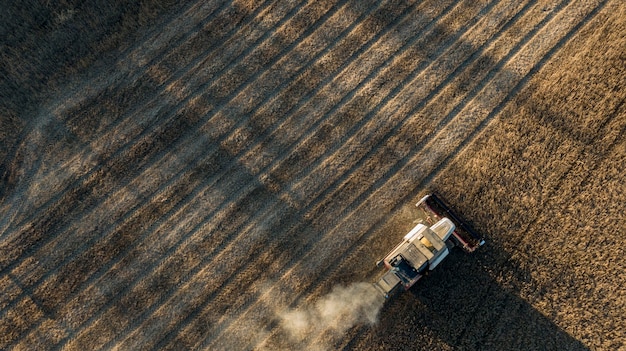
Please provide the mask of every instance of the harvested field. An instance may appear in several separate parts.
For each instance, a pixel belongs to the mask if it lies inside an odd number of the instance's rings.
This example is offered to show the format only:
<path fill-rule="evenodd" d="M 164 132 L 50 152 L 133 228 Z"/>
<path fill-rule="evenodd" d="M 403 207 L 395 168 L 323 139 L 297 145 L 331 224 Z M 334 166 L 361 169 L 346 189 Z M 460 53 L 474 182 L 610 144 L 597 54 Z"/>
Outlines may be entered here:
<path fill-rule="evenodd" d="M 31 350 L 160 349 L 253 350 L 298 349 L 395 350 L 400 349 L 475 350 L 626 350 L 626 268 L 622 239 L 626 226 L 626 137 L 626 3 L 619 0 L 552 1 L 450 0 L 191 1 L 186 3 L 152 0 L 134 4 L 98 1 L 91 3 L 32 1 L 6 9 L 0 29 L 0 349 Z M 374 265 L 413 225 L 412 205 L 431 190 L 441 193 L 488 241 L 471 256 L 458 250 L 408 292 L 384 303 L 367 288 L 383 272 Z"/>

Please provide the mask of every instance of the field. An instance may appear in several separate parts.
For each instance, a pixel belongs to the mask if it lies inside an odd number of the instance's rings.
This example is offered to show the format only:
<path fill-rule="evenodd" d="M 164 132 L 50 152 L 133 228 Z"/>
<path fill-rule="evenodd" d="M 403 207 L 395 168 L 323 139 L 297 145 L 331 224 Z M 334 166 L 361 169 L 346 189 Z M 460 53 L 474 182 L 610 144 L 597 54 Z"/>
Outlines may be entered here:
<path fill-rule="evenodd" d="M 8 5 L 0 26 L 0 349 L 31 350 L 156 349 L 259 350 L 289 349 L 330 350 L 626 350 L 626 266 L 623 236 L 626 232 L 626 3 L 620 0 L 443 0 L 195 1 L 93 2 L 28 0 L 28 4 Z M 384 303 L 365 288 L 383 272 L 374 265 L 414 224 L 413 205 L 425 194 L 435 190 L 486 237 L 487 244 L 471 255 L 456 250 L 434 271 L 407 292 Z"/>

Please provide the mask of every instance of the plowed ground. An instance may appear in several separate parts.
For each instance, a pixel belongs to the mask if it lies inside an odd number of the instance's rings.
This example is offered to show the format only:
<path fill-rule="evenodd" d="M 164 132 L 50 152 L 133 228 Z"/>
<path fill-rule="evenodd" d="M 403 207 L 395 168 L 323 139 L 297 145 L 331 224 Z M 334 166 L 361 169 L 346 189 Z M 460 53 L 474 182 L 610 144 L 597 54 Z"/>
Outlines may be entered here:
<path fill-rule="evenodd" d="M 375 326 L 355 325 L 339 338 L 324 332 L 309 337 L 307 346 L 334 349 L 626 350 L 626 308 L 624 247 L 626 188 L 626 4 L 619 0 L 560 1 L 450 0 L 191 1 L 183 4 L 155 0 L 137 4 L 97 1 L 92 4 L 36 2 L 6 8 L 0 38 L 0 143 L 0 349 L 208 349 L 212 350 L 289 348 L 276 317 L 280 310 L 311 304 L 340 284 L 375 280 L 381 272 L 374 265 L 413 225 L 411 206 L 424 194 L 435 190 L 487 238 L 487 244 L 471 256 L 457 251 L 409 291 L 386 303 Z"/>

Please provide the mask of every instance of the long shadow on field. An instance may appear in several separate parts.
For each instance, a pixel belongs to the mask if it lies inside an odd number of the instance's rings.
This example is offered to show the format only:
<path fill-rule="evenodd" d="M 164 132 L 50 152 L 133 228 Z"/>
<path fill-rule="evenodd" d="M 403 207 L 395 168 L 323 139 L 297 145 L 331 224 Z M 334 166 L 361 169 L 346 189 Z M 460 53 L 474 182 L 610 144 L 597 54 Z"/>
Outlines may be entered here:
<path fill-rule="evenodd" d="M 411 291 L 411 296 L 407 296 L 397 302 L 401 308 L 403 303 L 415 297 L 423 304 L 416 304 L 413 316 L 417 322 L 414 326 L 425 326 L 448 344 L 457 348 L 483 350 L 495 349 L 506 350 L 588 350 L 583 344 L 569 335 L 526 301 L 519 297 L 519 288 L 514 286 L 504 287 L 490 275 L 489 271 L 506 271 L 516 276 L 512 281 L 529 282 L 532 273 L 518 267 L 491 267 L 490 263 L 502 262 L 507 255 L 501 248 L 492 245 L 484 247 L 485 253 L 476 259 L 457 251 L 443 267 L 446 271 L 438 272 Z"/>
<path fill-rule="evenodd" d="M 581 342 L 575 339 L 520 297 L 517 287 L 504 287 L 491 276 L 489 272 L 504 270 L 516 274 L 515 281 L 529 281 L 530 272 L 514 267 L 490 266 L 508 256 L 503 250 L 492 245 L 487 245 L 471 256 L 456 249 L 437 270 L 423 279 L 407 293 L 400 294 L 388 301 L 381 312 L 381 318 L 376 327 L 362 330 L 362 335 L 353 339 L 346 349 L 357 347 L 353 343 L 380 345 L 385 349 L 393 350 L 406 349 L 424 349 L 428 347 L 441 347 L 442 342 L 453 349 L 470 350 L 589 350 Z"/>

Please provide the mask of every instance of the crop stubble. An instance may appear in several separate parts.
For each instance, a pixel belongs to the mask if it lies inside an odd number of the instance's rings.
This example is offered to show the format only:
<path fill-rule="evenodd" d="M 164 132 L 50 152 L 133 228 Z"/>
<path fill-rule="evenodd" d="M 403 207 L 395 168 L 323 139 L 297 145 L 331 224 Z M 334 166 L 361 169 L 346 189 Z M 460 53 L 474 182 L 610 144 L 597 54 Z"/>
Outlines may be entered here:
<path fill-rule="evenodd" d="M 1 347 L 26 348 L 243 348 L 287 346 L 276 320 L 276 310 L 312 303 L 335 284 L 374 279 L 378 273 L 371 263 L 399 239 L 412 220 L 406 207 L 428 188 L 442 192 L 489 237 L 489 245 L 472 257 L 456 253 L 436 273 L 385 307 L 379 326 L 353 328 L 339 341 L 325 334 L 311 338 L 321 345 L 359 349 L 421 347 L 481 349 L 489 347 L 611 349 L 622 347 L 624 294 L 615 288 L 624 276 L 618 234 L 624 223 L 622 181 L 624 166 L 624 6 L 617 1 L 569 1 L 353 2 L 242 1 L 229 4 L 214 2 L 194 4 L 160 22 L 164 31 L 147 30 L 142 42 L 120 54 L 118 73 L 72 85 L 42 106 L 39 116 L 21 136 L 7 180 L 0 207 L 9 215 L 1 220 Z"/>

